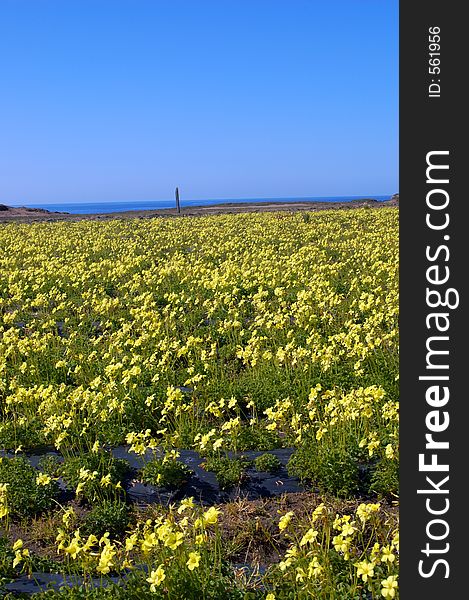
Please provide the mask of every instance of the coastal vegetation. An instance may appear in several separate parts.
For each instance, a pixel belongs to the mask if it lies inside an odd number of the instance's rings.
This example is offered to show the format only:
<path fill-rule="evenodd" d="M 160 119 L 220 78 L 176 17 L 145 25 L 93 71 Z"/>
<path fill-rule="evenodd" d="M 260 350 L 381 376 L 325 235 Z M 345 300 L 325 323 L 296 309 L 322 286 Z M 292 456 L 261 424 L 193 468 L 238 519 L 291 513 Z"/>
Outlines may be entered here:
<path fill-rule="evenodd" d="M 217 599 L 274 600 L 295 598 L 354 599 L 398 598 L 399 335 L 398 330 L 398 208 L 255 213 L 152 219 L 123 219 L 1 224 L 0 237 L 0 581 L 7 596 L 23 576 L 46 573 L 75 578 L 74 584 L 34 593 L 35 598 Z M 279 491 L 253 497 L 253 482 L 267 478 Z M 159 501 L 135 502 L 134 490 L 150 490 Z M 302 491 L 282 493 L 282 481 L 289 477 Z M 203 494 L 204 484 L 219 494 L 210 501 Z M 278 457 L 289 451 L 285 465 Z"/>

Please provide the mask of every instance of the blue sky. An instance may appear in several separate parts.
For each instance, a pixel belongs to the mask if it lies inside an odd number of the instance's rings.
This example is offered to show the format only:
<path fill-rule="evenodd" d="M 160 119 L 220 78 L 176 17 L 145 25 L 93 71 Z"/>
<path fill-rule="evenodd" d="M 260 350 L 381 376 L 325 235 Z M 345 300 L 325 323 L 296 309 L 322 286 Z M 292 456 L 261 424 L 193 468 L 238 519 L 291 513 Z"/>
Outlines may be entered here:
<path fill-rule="evenodd" d="M 392 194 L 398 190 L 398 0 L 0 0 L 0 201 L 8 204 L 148 200 L 172 198 L 176 184 L 186 199 Z"/>

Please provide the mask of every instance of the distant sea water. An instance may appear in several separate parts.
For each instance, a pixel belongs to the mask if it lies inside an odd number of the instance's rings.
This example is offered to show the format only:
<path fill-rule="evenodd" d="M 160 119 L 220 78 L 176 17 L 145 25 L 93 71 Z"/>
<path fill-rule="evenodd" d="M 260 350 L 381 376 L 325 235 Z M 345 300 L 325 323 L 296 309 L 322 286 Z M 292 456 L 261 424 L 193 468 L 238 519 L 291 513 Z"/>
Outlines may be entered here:
<path fill-rule="evenodd" d="M 40 208 L 48 210 L 52 212 L 66 212 L 72 214 L 94 214 L 133 211 L 151 210 L 173 208 L 175 207 L 175 200 L 161 200 L 159 201 L 137 201 L 115 202 L 71 203 L 57 203 L 27 204 L 27 207 L 34 208 Z M 378 201 L 385 201 L 390 199 L 392 195 L 367 195 L 365 196 L 345 196 L 323 197 L 305 197 L 271 198 L 231 199 L 187 200 L 181 199 L 180 204 L 181 208 L 199 206 L 209 206 L 217 204 L 232 203 L 240 204 L 244 203 L 261 202 L 269 203 L 274 202 L 294 203 L 307 201 L 326 202 L 344 202 L 363 199 L 374 199 Z"/>

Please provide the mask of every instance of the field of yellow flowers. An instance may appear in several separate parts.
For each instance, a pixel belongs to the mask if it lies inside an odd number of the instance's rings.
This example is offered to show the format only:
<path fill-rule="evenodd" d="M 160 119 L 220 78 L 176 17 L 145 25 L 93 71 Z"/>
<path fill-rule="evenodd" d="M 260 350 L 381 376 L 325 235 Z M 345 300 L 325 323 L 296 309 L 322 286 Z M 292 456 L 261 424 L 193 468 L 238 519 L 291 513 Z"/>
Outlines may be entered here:
<path fill-rule="evenodd" d="M 18 224 L 4 224 L 0 229 L 0 587 L 7 598 L 18 597 L 17 584 L 37 580 L 33 598 L 69 598 L 269 600 L 313 598 L 342 599 L 398 598 L 398 209 L 384 208 L 308 213 L 259 213 L 197 217 Z M 246 491 L 255 473 L 280 479 L 286 476 L 301 486 L 301 510 L 283 496 L 251 499 Z M 167 501 L 135 504 L 130 493 L 135 486 L 154 491 Z M 201 492 L 204 471 L 219 491 L 218 502 L 208 502 Z M 53 591 L 41 588 L 39 575 L 57 578 Z M 236 511 L 245 537 L 228 525 Z M 279 448 L 288 453 L 288 463 L 279 464 Z M 262 561 L 252 548 L 263 548 Z"/>

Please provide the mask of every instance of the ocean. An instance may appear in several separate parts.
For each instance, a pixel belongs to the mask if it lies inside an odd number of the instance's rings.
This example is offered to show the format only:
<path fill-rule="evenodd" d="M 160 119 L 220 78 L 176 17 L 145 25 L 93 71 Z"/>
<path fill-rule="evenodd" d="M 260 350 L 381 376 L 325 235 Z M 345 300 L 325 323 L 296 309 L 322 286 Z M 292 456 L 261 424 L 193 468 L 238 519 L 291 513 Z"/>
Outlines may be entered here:
<path fill-rule="evenodd" d="M 135 210 L 150 210 L 170 208 L 175 208 L 175 199 L 170 200 L 110 202 L 58 203 L 27 204 L 27 207 L 44 209 L 54 212 L 66 212 L 72 214 L 94 214 L 120 212 Z M 264 198 L 238 199 L 181 200 L 180 203 L 181 208 L 194 206 L 208 206 L 216 204 L 230 203 L 271 202 L 281 202 L 292 203 L 302 201 L 343 202 L 362 199 L 374 199 L 378 201 L 385 201 L 390 199 L 392 195 L 367 195 L 365 196 L 350 196 L 316 197 Z"/>

